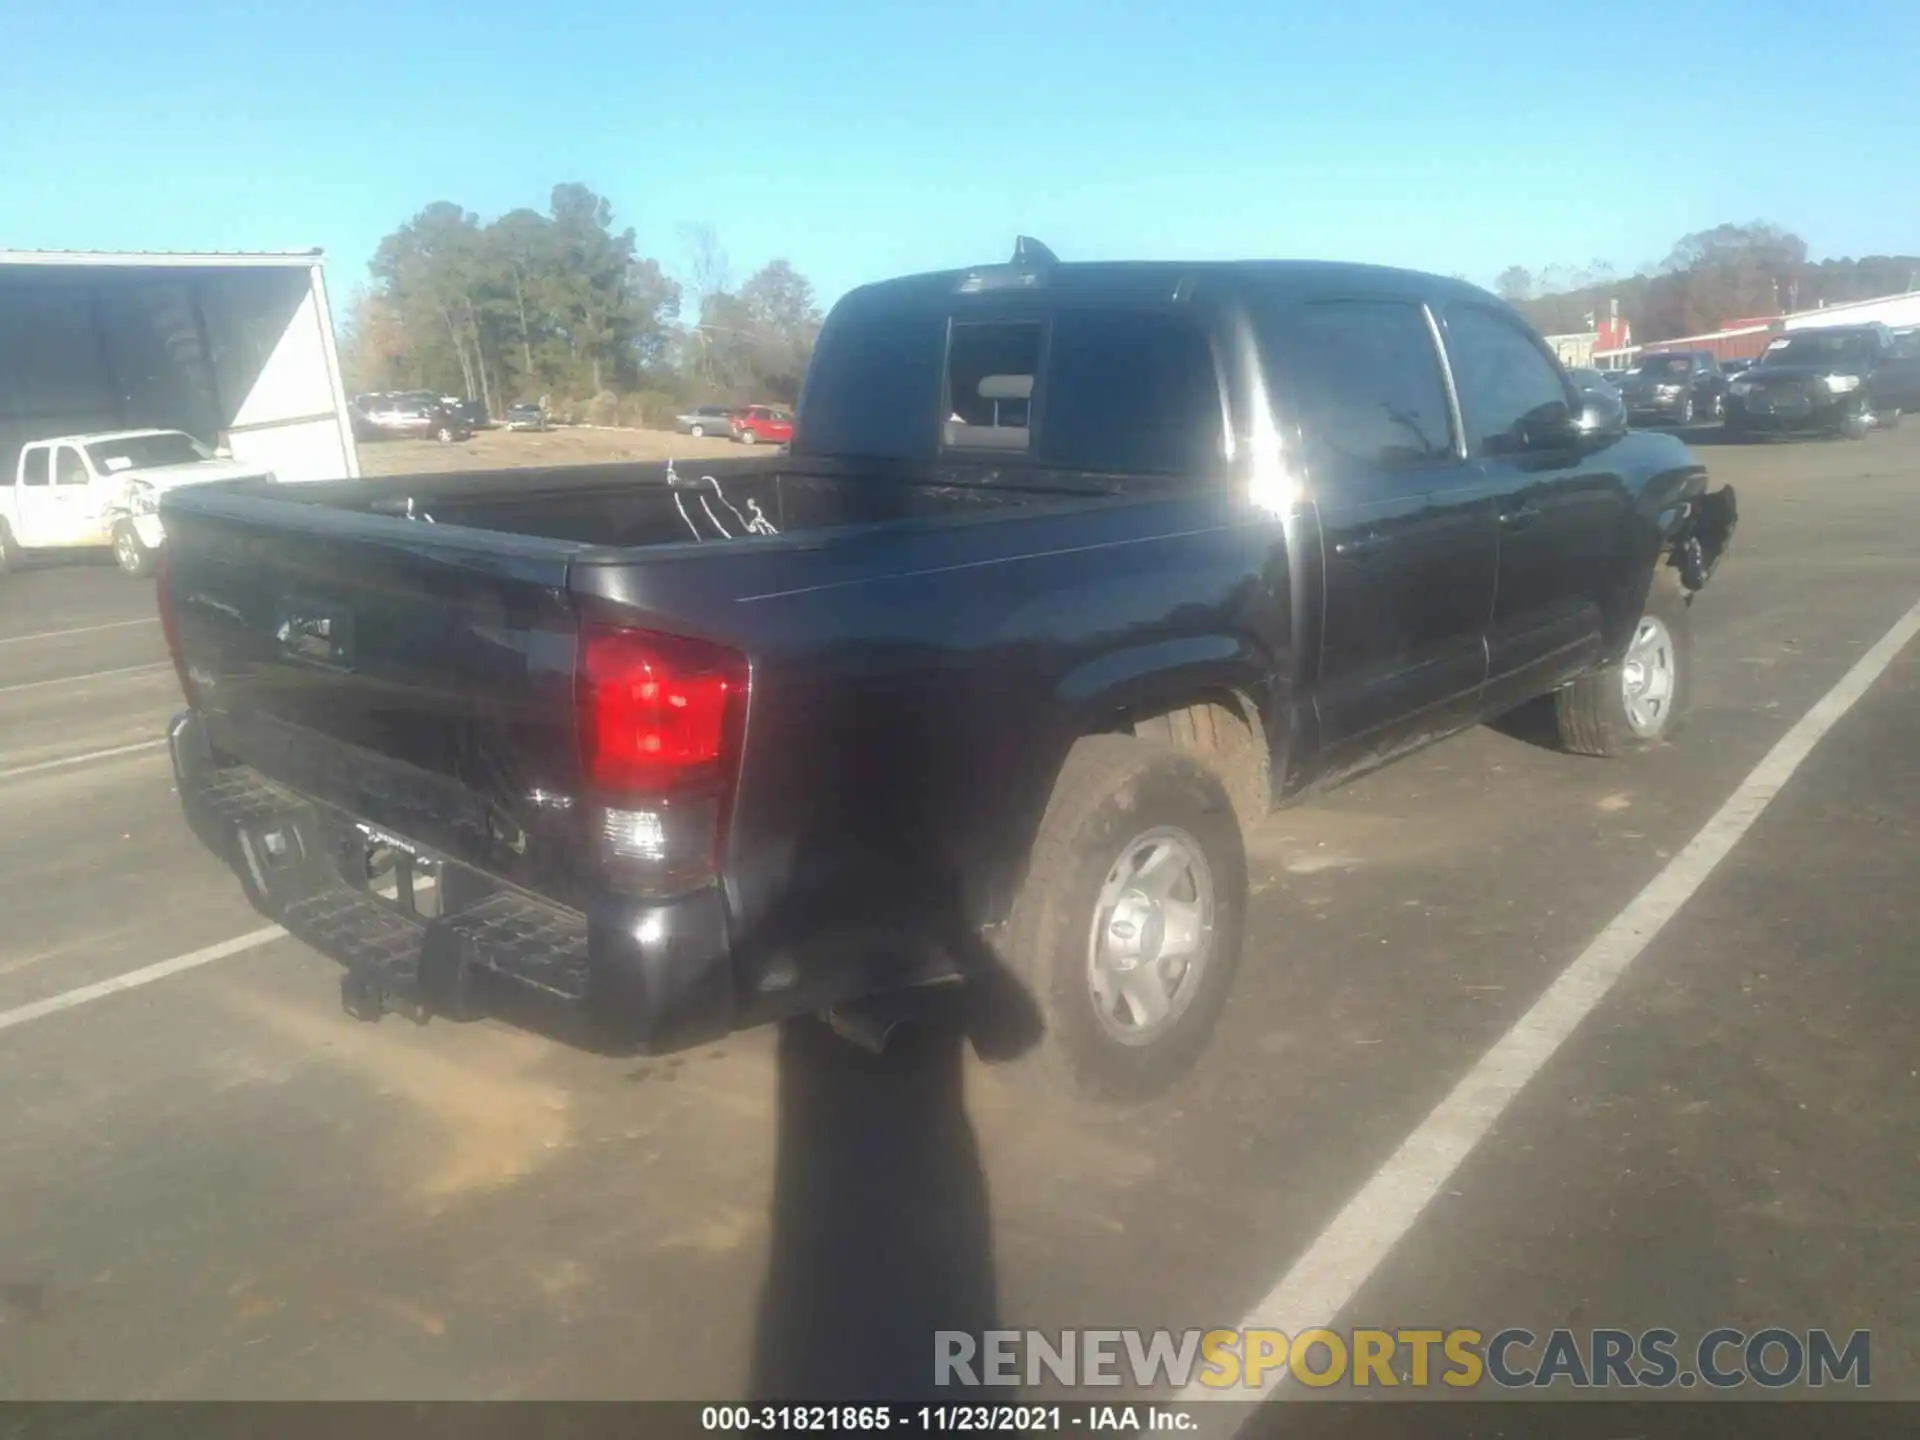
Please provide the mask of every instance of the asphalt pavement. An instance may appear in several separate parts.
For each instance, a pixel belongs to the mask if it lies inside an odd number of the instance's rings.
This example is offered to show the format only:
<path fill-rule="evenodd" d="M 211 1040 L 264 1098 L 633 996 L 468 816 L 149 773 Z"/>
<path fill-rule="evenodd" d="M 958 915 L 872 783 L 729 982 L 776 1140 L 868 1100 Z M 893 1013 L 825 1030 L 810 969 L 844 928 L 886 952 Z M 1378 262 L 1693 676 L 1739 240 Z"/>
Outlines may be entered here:
<path fill-rule="evenodd" d="M 1871 1330 L 1873 1394 L 1920 1399 L 1920 979 L 1920 640 L 1894 653 L 1741 828 L 1717 868 L 1677 894 L 1672 917 L 1502 1102 L 1459 1163 L 1428 1164 L 1432 1201 L 1407 1202 L 1407 1146 L 1449 1120 L 1453 1095 L 1649 885 L 1662 880 L 1777 745 L 1920 600 L 1920 428 L 1861 441 L 1700 448 L 1742 500 L 1736 551 L 1696 605 L 1697 711 L 1680 740 L 1628 763 L 1574 759 L 1512 731 L 1480 728 L 1264 824 L 1249 840 L 1257 891 L 1239 986 L 1214 1047 L 1175 1093 L 1139 1110 L 1032 1102 L 938 1027 L 878 1060 L 804 1027 L 748 1034 L 669 1060 L 608 1061 L 496 1023 L 364 1026 L 340 1013 L 336 967 L 282 937 L 107 995 L 85 988 L 261 930 L 234 882 L 184 831 L 159 735 L 178 698 L 147 585 L 97 565 L 44 566 L 0 578 L 0 1263 L 0 1396 L 15 1398 L 700 1398 L 745 1397 L 778 1376 L 918 1362 L 924 1328 L 1233 1327 L 1301 1294 L 1339 1304 L 1312 1324 L 1477 1328 Z M 1343 1237 L 1357 1246 L 1335 1279 L 1308 1285 L 1297 1267 Z"/>

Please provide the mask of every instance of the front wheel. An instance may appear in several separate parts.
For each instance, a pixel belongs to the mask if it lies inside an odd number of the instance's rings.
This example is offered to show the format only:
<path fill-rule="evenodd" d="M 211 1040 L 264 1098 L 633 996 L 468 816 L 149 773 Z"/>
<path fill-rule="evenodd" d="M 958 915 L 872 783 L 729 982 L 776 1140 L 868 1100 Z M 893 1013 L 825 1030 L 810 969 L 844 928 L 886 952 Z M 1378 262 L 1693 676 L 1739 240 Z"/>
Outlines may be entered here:
<path fill-rule="evenodd" d="M 1239 962 L 1248 889 L 1242 836 L 1230 801 L 1216 776 L 1192 758 L 1131 736 L 1095 735 L 1075 743 L 1055 784 L 1007 930 L 1008 961 L 1030 988 L 1045 1020 L 1045 1039 L 1014 1068 L 1023 1077 L 1105 1098 L 1143 1099 L 1168 1087 L 1192 1064 L 1211 1037 Z"/>
<path fill-rule="evenodd" d="M 1690 600 L 1672 569 L 1658 569 L 1622 661 L 1580 679 L 1555 694 L 1557 728 L 1563 747 L 1574 753 L 1606 757 L 1624 756 L 1674 738 L 1683 726 L 1692 702 Z"/>
<path fill-rule="evenodd" d="M 22 553 L 6 520 L 0 518 L 0 573 L 5 573 L 18 567 Z"/>
<path fill-rule="evenodd" d="M 133 522 L 128 519 L 115 523 L 111 536 L 113 552 L 117 567 L 126 575 L 136 578 L 147 578 L 155 572 L 156 553 L 142 541 Z"/>

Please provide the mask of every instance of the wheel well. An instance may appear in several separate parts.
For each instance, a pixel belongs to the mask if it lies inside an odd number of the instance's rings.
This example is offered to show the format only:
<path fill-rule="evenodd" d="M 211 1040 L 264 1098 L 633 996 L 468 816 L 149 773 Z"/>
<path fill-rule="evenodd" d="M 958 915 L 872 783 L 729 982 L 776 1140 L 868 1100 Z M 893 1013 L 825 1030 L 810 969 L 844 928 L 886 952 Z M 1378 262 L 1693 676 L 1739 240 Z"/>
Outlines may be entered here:
<path fill-rule="evenodd" d="M 1243 826 L 1271 811 L 1271 761 L 1265 728 L 1253 703 L 1238 691 L 1223 690 L 1189 698 L 1178 704 L 1146 704 L 1117 714 L 1113 729 L 1187 753 L 1216 772 L 1227 791 Z"/>

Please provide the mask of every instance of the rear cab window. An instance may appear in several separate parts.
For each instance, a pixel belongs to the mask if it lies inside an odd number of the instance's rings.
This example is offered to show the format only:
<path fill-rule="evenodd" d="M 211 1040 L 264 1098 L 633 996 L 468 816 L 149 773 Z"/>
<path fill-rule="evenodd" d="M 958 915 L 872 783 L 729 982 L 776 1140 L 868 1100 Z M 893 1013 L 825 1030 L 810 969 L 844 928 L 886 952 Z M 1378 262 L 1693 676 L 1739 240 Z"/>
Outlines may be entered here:
<path fill-rule="evenodd" d="M 1023 461 L 1052 468 L 1135 474 L 1184 474 L 1209 469 L 1225 459 L 1226 419 L 1219 372 L 1206 331 L 1187 315 L 1099 306 L 1013 312 L 933 305 L 889 311 L 878 304 L 830 320 L 808 372 L 793 446 L 795 453 L 932 459 L 937 453 L 1001 464 Z"/>

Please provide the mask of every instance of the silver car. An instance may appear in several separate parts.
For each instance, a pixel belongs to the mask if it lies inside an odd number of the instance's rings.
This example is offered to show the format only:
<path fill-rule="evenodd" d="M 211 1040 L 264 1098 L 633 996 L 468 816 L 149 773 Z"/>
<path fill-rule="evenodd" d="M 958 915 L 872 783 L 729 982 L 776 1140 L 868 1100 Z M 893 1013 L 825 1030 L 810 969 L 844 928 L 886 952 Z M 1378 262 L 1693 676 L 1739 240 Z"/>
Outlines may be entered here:
<path fill-rule="evenodd" d="M 680 433 L 700 438 L 708 435 L 730 437 L 734 434 L 734 418 L 738 412 L 728 407 L 716 405 L 706 405 L 696 407 L 675 417 L 675 428 Z"/>

